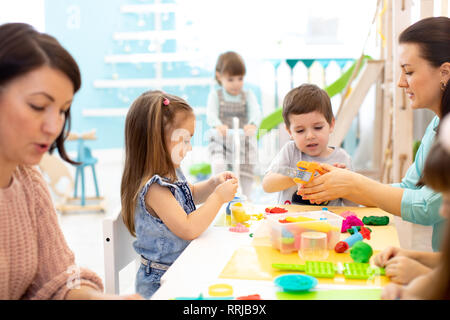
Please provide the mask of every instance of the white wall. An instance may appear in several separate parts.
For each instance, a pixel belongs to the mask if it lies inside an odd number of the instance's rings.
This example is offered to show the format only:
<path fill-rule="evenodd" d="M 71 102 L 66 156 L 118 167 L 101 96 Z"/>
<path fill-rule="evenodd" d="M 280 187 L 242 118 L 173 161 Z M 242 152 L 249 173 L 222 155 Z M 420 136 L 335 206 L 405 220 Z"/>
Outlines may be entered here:
<path fill-rule="evenodd" d="M 33 25 L 38 31 L 45 32 L 45 19 L 44 0 L 0 0 L 0 24 L 11 22 L 24 22 Z"/>

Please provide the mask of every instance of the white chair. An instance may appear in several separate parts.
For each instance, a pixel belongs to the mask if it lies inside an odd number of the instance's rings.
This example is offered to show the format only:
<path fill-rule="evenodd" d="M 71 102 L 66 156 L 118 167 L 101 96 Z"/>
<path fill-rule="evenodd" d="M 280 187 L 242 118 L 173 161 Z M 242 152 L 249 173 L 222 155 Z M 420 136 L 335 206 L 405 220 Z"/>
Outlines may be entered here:
<path fill-rule="evenodd" d="M 129 232 L 124 223 L 119 210 L 117 215 L 111 218 L 105 218 L 103 221 L 103 234 L 104 254 L 105 288 L 105 293 L 112 294 L 120 294 L 119 272 L 129 265 L 131 262 L 135 261 L 136 271 L 139 264 L 138 255 L 135 251 L 132 244 L 135 239 Z"/>

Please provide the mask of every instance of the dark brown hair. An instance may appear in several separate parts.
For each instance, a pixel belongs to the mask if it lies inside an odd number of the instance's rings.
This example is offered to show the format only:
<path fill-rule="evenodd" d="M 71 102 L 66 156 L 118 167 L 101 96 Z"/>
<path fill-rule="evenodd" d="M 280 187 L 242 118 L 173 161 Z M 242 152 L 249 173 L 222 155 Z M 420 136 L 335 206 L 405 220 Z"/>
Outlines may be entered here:
<path fill-rule="evenodd" d="M 440 143 L 437 140 L 430 150 L 426 159 L 423 174 L 423 182 L 428 186 L 437 192 L 450 191 L 450 153 L 444 149 Z"/>
<path fill-rule="evenodd" d="M 221 75 L 226 74 L 230 76 L 244 76 L 246 73 L 246 69 L 244 61 L 240 55 L 233 51 L 229 51 L 220 55 L 217 61 L 215 71 Z M 218 83 L 222 85 L 216 74 L 215 78 Z"/>
<path fill-rule="evenodd" d="M 444 63 L 450 61 L 450 18 L 446 17 L 430 17 L 421 20 L 411 25 L 402 32 L 399 37 L 399 43 L 413 43 L 419 45 L 421 57 L 428 61 L 432 66 L 437 67 L 441 66 Z"/>
<path fill-rule="evenodd" d="M 334 118 L 330 99 L 327 93 L 316 85 L 312 84 L 303 84 L 288 92 L 284 99 L 282 112 L 283 118 L 287 127 L 290 127 L 289 115 L 293 114 L 297 115 L 304 114 L 316 111 L 322 114 L 330 125 Z"/>
<path fill-rule="evenodd" d="M 122 215 L 125 224 L 132 235 L 135 236 L 134 216 L 134 212 L 138 197 L 139 192 L 146 182 L 155 174 L 175 180 L 176 176 L 175 168 L 170 154 L 166 144 L 166 129 L 177 125 L 175 122 L 175 117 L 177 113 L 183 112 L 187 115 L 194 115 L 192 107 L 184 100 L 176 96 L 165 93 L 161 91 L 147 91 L 140 95 L 132 104 L 127 114 L 125 125 L 125 161 L 123 174 L 121 184 L 121 193 Z"/>
<path fill-rule="evenodd" d="M 450 152 L 444 149 L 440 143 L 436 142 L 430 150 L 425 165 L 422 180 L 427 185 L 437 192 L 450 192 Z M 429 299 L 450 299 L 450 225 L 449 221 L 446 221 L 446 226 L 445 235 L 442 240 L 442 249 L 441 247 L 442 256 L 441 263 L 438 271 L 439 279 L 430 284 L 430 292 L 425 294 L 424 298 Z"/>
<path fill-rule="evenodd" d="M 0 26 L 0 87 L 5 85 L 16 78 L 43 66 L 48 66 L 64 73 L 72 82 L 74 89 L 74 94 L 78 91 L 81 85 L 81 75 L 77 63 L 67 50 L 63 48 L 59 42 L 53 37 L 47 34 L 36 31 L 32 26 L 22 23 L 7 23 Z M 71 121 L 70 108 L 65 112 L 65 122 L 62 131 L 50 148 L 48 152 L 52 152 L 57 148 L 61 158 L 70 163 L 75 164 L 77 163 L 69 159 L 64 147 L 64 141 L 69 134 Z"/>
<path fill-rule="evenodd" d="M 440 67 L 443 63 L 450 62 L 450 18 L 441 16 L 443 17 L 431 17 L 423 19 L 411 25 L 402 32 L 399 37 L 399 43 L 410 43 L 417 44 L 420 49 L 420 53 L 421 57 L 429 62 L 432 67 Z M 441 109 L 441 117 L 448 112 L 449 104 L 444 101 L 444 99 L 449 99 L 450 92 L 449 94 L 448 82 L 442 98 Z M 446 106 L 447 110 L 443 110 L 444 106 Z"/>

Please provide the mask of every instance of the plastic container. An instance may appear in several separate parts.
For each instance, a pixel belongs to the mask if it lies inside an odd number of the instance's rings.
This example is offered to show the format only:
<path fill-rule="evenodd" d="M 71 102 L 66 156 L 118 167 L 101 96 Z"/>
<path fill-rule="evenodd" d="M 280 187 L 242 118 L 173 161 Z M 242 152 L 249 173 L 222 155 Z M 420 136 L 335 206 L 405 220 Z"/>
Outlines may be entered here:
<path fill-rule="evenodd" d="M 302 232 L 301 237 L 300 248 L 298 252 L 300 257 L 305 261 L 318 261 L 323 260 L 327 258 L 329 253 L 328 249 L 327 240 L 327 234 L 323 232 L 310 231 L 308 232 Z"/>
<path fill-rule="evenodd" d="M 242 223 L 248 221 L 251 217 L 248 206 L 246 203 L 239 202 L 235 202 L 230 205 L 230 209 L 232 216 L 234 222 L 238 223 Z"/>
<path fill-rule="evenodd" d="M 280 250 L 280 252 L 284 254 L 300 250 L 301 246 L 301 234 L 304 232 L 309 232 L 313 231 L 326 233 L 327 237 L 327 250 L 333 250 L 336 244 L 340 239 L 340 234 L 343 218 L 328 210 L 321 210 L 319 211 L 297 212 L 290 212 L 282 214 L 275 214 L 267 215 L 267 220 L 270 226 L 271 232 L 271 243 L 273 248 Z"/>
<path fill-rule="evenodd" d="M 231 205 L 237 202 L 239 202 L 243 203 L 246 201 L 246 197 L 244 196 L 240 196 L 242 197 L 234 197 L 227 205 L 225 210 L 226 212 L 226 222 L 227 226 L 232 226 L 232 220 Z"/>

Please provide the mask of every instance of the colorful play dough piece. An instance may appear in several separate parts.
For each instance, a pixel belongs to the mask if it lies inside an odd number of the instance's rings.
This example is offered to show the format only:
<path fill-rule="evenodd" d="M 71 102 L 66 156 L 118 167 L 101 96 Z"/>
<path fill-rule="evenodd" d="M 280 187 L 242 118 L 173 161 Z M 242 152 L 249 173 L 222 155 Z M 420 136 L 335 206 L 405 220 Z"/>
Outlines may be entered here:
<path fill-rule="evenodd" d="M 355 234 L 354 233 L 353 227 L 349 229 L 347 229 L 347 232 L 351 235 Z M 354 226 L 357 228 L 358 232 L 361 230 L 361 226 Z M 373 231 L 368 227 L 365 228 L 367 229 L 371 232 Z"/>
<path fill-rule="evenodd" d="M 347 232 L 347 229 L 349 229 L 354 226 L 363 226 L 364 224 L 358 217 L 354 216 L 349 216 L 342 222 L 341 233 L 343 233 Z"/>
<path fill-rule="evenodd" d="M 235 227 L 231 227 L 230 226 L 229 231 L 234 232 L 242 233 L 249 232 L 249 228 L 239 223 L 237 223 Z"/>
<path fill-rule="evenodd" d="M 365 216 L 364 218 L 363 216 L 362 222 L 366 225 L 385 225 L 389 224 L 389 217 L 387 216 Z"/>
<path fill-rule="evenodd" d="M 368 263 L 373 253 L 373 251 L 372 247 L 368 244 L 362 241 L 357 241 L 353 246 L 350 251 L 350 255 L 354 262 L 363 263 Z"/>
<path fill-rule="evenodd" d="M 265 209 L 266 213 L 285 213 L 289 211 L 283 208 L 278 207 L 274 207 L 272 208 L 267 208 Z"/>
<path fill-rule="evenodd" d="M 307 275 L 293 274 L 283 275 L 278 277 L 274 279 L 274 283 L 285 291 L 290 292 L 305 291 L 310 289 L 316 286 L 318 282 L 316 278 Z"/>

